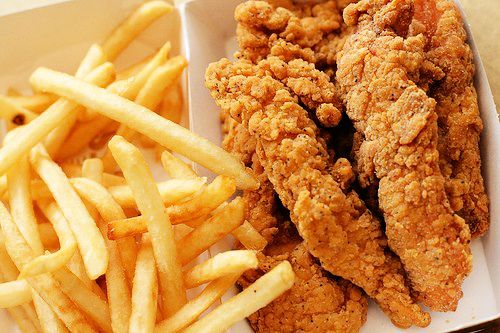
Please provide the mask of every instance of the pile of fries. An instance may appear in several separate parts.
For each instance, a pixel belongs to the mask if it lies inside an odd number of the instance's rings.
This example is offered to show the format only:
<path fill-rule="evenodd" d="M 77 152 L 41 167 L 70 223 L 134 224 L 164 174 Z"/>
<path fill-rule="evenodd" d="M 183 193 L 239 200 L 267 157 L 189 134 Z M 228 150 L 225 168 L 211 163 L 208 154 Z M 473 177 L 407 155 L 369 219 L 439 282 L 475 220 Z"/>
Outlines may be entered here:
<path fill-rule="evenodd" d="M 35 95 L 23 96 L 12 89 L 0 98 L 0 116 L 6 120 L 9 131 L 0 150 L 0 306 L 6 308 L 23 332 L 221 332 L 272 301 L 293 285 L 294 274 L 289 263 L 284 261 L 249 287 L 200 318 L 235 282 L 243 272 L 259 266 L 255 251 L 263 249 L 267 241 L 245 220 L 246 202 L 240 198 L 231 199 L 237 189 L 255 189 L 259 185 L 254 177 L 239 161 L 223 150 L 179 125 L 182 100 L 179 79 L 188 62 L 181 56 L 169 57 L 170 43 L 166 43 L 156 54 L 120 73 L 116 73 L 112 62 L 149 24 L 174 9 L 163 1 L 150 1 L 141 6 L 110 34 L 102 45 L 92 45 L 73 76 L 43 68 L 37 69 L 29 79 Z M 137 142 L 156 149 L 169 180 L 157 184 L 140 149 L 130 142 Z M 231 233 L 246 249 L 220 253 L 204 262 L 197 262 L 201 254 Z M 211 183 L 196 174 L 190 165 L 172 154 L 174 152 L 204 166 L 218 175 Z M 79 165 L 77 156 L 91 145 L 102 148 L 98 158 L 87 158 Z M 186 291 L 195 287 L 202 291 L 188 301 Z"/>

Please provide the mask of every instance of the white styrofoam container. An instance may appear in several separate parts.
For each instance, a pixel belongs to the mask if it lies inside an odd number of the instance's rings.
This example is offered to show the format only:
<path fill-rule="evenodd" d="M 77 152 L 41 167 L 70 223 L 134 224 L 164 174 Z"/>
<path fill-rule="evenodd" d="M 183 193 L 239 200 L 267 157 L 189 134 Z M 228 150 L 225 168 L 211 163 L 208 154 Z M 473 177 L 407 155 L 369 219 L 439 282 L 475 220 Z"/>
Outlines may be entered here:
<path fill-rule="evenodd" d="M 32 9 L 0 17 L 0 94 L 9 86 L 26 90 L 29 76 L 34 69 L 41 65 L 72 73 L 90 44 L 101 41 L 141 0 L 74 0 Z M 189 61 L 188 74 L 184 84 L 186 105 L 189 105 L 189 119 L 183 121 L 195 132 L 218 144 L 222 139 L 219 120 L 219 111 L 204 85 L 204 76 L 207 65 L 223 57 L 231 57 L 237 46 L 235 35 L 236 24 L 233 18 L 234 7 L 243 0 L 195 0 L 181 4 L 175 12 L 160 20 L 138 38 L 118 61 L 118 68 L 152 52 L 168 39 L 172 41 L 174 54 L 183 54 Z M 500 208 L 496 204 L 500 199 L 500 172 L 496 168 L 500 163 L 500 148 L 497 142 L 500 138 L 500 125 L 489 85 L 472 36 L 469 41 L 474 51 L 476 66 L 476 87 L 478 91 L 481 113 L 485 126 L 482 140 L 483 172 L 491 202 L 491 229 L 484 239 L 473 241 L 474 266 L 473 271 L 463 285 L 464 295 L 455 313 L 432 313 L 432 324 L 426 329 L 410 328 L 405 332 L 447 332 L 485 322 L 500 317 L 500 228 L 498 224 L 500 217 Z M 362 332 L 399 332 L 381 312 L 375 304 L 371 302 L 367 322 Z M 16 332 L 15 326 L 3 310 L 0 314 L 0 332 Z M 251 332 L 249 325 L 243 321 L 233 327 L 230 332 Z M 212 253 L 231 247 L 232 241 L 228 239 L 210 249 Z M 158 178 L 162 177 L 161 169 L 155 167 L 153 171 Z M 198 170 L 202 175 L 213 176 L 200 166 Z M 234 290 L 224 297 L 230 297 Z"/>

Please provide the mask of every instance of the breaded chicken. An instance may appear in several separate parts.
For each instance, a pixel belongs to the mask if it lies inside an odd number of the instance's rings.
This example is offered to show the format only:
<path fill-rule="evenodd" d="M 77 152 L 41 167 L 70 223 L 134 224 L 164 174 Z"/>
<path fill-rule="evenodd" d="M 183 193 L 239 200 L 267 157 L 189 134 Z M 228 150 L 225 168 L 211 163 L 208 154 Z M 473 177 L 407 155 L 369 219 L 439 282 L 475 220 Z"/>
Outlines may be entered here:
<path fill-rule="evenodd" d="M 348 40 L 339 56 L 337 77 L 344 94 L 348 115 L 359 132 L 363 133 L 365 141 L 361 145 L 360 154 L 368 154 L 368 160 L 372 161 L 379 183 L 378 193 L 380 208 L 384 215 L 390 248 L 400 257 L 414 289 L 423 303 L 436 311 L 446 311 L 455 310 L 462 295 L 461 284 L 471 270 L 472 258 L 469 246 L 470 233 L 465 221 L 454 213 L 448 201 L 445 189 L 445 179 L 440 171 L 438 145 L 438 119 L 434 100 L 415 84 L 425 56 L 424 49 L 427 40 L 423 34 L 406 38 L 413 13 L 413 0 L 363 0 L 346 8 L 344 12 L 344 19 L 350 25 L 358 24 L 357 31 Z"/>
<path fill-rule="evenodd" d="M 290 212 L 291 218 L 298 230 L 308 251 L 321 262 L 322 267 L 335 275 L 348 279 L 365 290 L 369 296 L 375 299 L 396 325 L 403 327 L 428 325 L 430 318 L 411 298 L 409 290 L 406 286 L 400 261 L 386 250 L 387 243 L 379 223 L 366 208 L 355 192 L 344 193 L 339 183 L 331 174 L 333 166 L 322 139 L 318 137 L 319 130 L 306 111 L 298 103 L 298 99 L 279 81 L 270 76 L 267 61 L 260 67 L 247 62 L 240 61 L 233 64 L 227 58 L 209 66 L 206 76 L 206 84 L 218 105 L 229 112 L 234 119 L 243 125 L 257 140 L 257 153 L 260 162 L 284 205 Z"/>
<path fill-rule="evenodd" d="M 446 188 L 452 209 L 468 223 L 473 237 L 481 236 L 487 231 L 489 224 L 488 198 L 485 192 L 484 183 L 481 173 L 481 161 L 479 143 L 483 125 L 480 117 L 477 96 L 473 83 L 474 69 L 472 52 L 466 41 L 467 37 L 461 16 L 452 0 L 415 0 L 415 20 L 424 26 L 428 42 L 426 53 L 426 59 L 435 68 L 426 68 L 428 73 L 433 73 L 430 78 L 432 83 L 431 96 L 437 101 L 436 110 L 438 115 L 440 164 L 442 172 L 446 180 Z"/>

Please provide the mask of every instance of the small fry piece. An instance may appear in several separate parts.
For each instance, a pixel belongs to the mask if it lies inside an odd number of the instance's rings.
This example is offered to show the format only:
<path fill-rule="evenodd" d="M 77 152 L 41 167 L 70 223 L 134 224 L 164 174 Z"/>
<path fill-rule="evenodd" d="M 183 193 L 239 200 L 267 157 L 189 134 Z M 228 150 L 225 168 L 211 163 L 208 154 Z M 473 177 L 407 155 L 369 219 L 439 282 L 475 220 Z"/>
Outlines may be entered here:
<path fill-rule="evenodd" d="M 54 249 L 60 246 L 58 237 L 53 227 L 50 223 L 40 223 L 42 224 L 38 224 L 38 228 L 41 240 L 44 248 L 53 249 Z"/>
<path fill-rule="evenodd" d="M 37 257 L 25 265 L 21 271 L 18 279 L 23 279 L 27 277 L 39 275 L 44 273 L 48 273 L 53 272 L 63 267 L 67 264 L 74 254 L 77 249 L 77 242 L 70 244 L 63 247 L 59 250 L 55 252 L 51 253 L 47 251 L 47 254 Z"/>
<path fill-rule="evenodd" d="M 31 288 L 25 280 L 17 280 L 13 281 L 0 283 L 0 308 L 7 308 L 21 305 L 31 301 L 32 299 L 32 295 Z"/>
<path fill-rule="evenodd" d="M 37 94 L 30 96 L 12 96 L 8 97 L 8 100 L 18 106 L 36 113 L 41 113 L 45 111 L 52 104 L 57 100 L 57 96 L 46 94 Z"/>
<path fill-rule="evenodd" d="M 183 265 L 187 264 L 214 244 L 226 236 L 243 223 L 245 218 L 246 202 L 242 199 L 238 197 L 230 203 L 219 212 L 203 223 L 183 238 L 177 243 L 177 247 L 179 250 L 179 259 L 182 264 Z"/>
<path fill-rule="evenodd" d="M 210 281 L 215 280 L 223 276 L 229 275 L 233 275 L 237 273 L 241 273 L 249 269 L 257 268 L 258 264 L 258 260 L 255 252 L 247 250 L 234 250 L 220 253 L 204 262 L 188 270 L 183 273 L 184 284 L 187 289 L 196 287 Z"/>
<path fill-rule="evenodd" d="M 283 261 L 244 290 L 224 303 L 219 306 L 201 319 L 193 324 L 183 331 L 185 333 L 195 333 L 199 332 L 210 333 L 224 332 L 235 323 L 246 318 L 248 316 L 271 302 L 293 286 L 295 277 L 292 267 L 288 261 Z"/>
<path fill-rule="evenodd" d="M 43 299 L 37 292 L 33 290 L 33 301 L 40 323 L 43 328 L 43 332 L 65 333 L 69 333 L 68 329 L 52 310 L 49 304 L 43 300 Z"/>
<path fill-rule="evenodd" d="M 79 196 L 75 192 L 66 176 L 58 165 L 51 160 L 43 146 L 40 145 L 33 149 L 30 155 L 32 165 L 36 171 L 48 186 L 55 199 L 69 223 L 78 244 L 88 274 L 91 279 L 95 279 L 105 273 L 108 263 L 108 254 L 103 237 Z"/>
<path fill-rule="evenodd" d="M 198 191 L 206 182 L 206 178 L 198 178 L 194 179 L 175 179 L 157 183 L 158 190 L 165 205 L 170 205 L 191 195 Z M 131 189 L 128 185 L 122 185 L 120 186 L 113 186 L 108 189 L 116 201 L 124 208 L 133 208 L 137 206 Z"/>
<path fill-rule="evenodd" d="M 12 125 L 19 126 L 24 125 L 30 122 L 38 116 L 37 114 L 31 111 L 19 106 L 12 102 L 6 97 L 0 95 L 0 118 L 2 118 Z"/>
<path fill-rule="evenodd" d="M 113 240 L 117 240 L 125 237 L 137 235 L 147 232 L 147 222 L 142 215 L 136 217 L 128 218 L 119 220 L 111 221 L 108 226 L 108 237 Z"/>
<path fill-rule="evenodd" d="M 262 251 L 268 244 L 266 239 L 246 220 L 244 223 L 233 231 L 232 234 L 246 249 L 251 250 Z"/>
<path fill-rule="evenodd" d="M 183 178 L 187 179 L 192 178 L 196 178 L 197 176 L 196 174 L 190 166 L 169 152 L 169 151 L 165 150 L 161 156 L 161 162 L 163 167 L 170 177 L 175 178 Z"/>
<path fill-rule="evenodd" d="M 8 87 L 6 93 L 6 95 L 10 97 L 15 96 L 20 96 L 22 95 L 18 90 L 13 87 Z"/>
<path fill-rule="evenodd" d="M 121 137 L 115 136 L 110 140 L 109 148 L 118 164 L 122 170 L 123 174 L 136 198 L 137 206 L 147 221 L 156 263 L 158 268 L 158 273 L 163 309 L 166 315 L 173 314 L 186 303 L 186 295 L 183 285 L 181 268 L 172 227 L 165 211 L 164 204 L 150 170 L 141 152 L 134 146 Z"/>
<path fill-rule="evenodd" d="M 141 245 L 137 260 L 132 292 L 132 310 L 130 318 L 129 332 L 139 333 L 146 332 L 153 332 L 156 320 L 158 289 L 157 274 L 155 264 L 153 249 L 148 234 L 144 234 L 142 237 Z"/>
<path fill-rule="evenodd" d="M 22 306 L 16 306 L 18 307 L 13 307 L 6 309 L 9 314 L 16 323 L 21 331 L 21 332 L 26 333 L 37 333 L 41 331 L 41 328 L 37 322 L 33 322 L 29 317 L 25 310 Z"/>
<path fill-rule="evenodd" d="M 236 190 L 235 183 L 233 179 L 226 176 L 218 176 L 200 193 L 191 199 L 168 208 L 168 212 L 171 222 L 175 224 L 206 215 L 215 209 L 231 197 Z"/>
<path fill-rule="evenodd" d="M 145 3 L 138 8 L 124 21 L 116 28 L 106 40 L 103 45 L 104 52 L 109 60 L 113 60 L 129 45 L 131 41 L 135 39 L 137 35 L 144 30 L 157 19 L 173 10 L 172 6 L 163 1 L 151 1 Z"/>
<path fill-rule="evenodd" d="M 236 282 L 240 275 L 241 274 L 233 274 L 231 275 L 222 277 L 212 282 L 195 298 L 190 301 L 172 316 L 159 323 L 155 328 L 155 333 L 173 333 L 178 332 L 193 322 L 207 309 L 214 303 L 223 296 L 226 291 Z"/>
<path fill-rule="evenodd" d="M 237 184 L 240 189 L 256 189 L 260 185 L 254 175 L 236 158 L 229 153 L 205 139 L 143 107 L 103 89 L 81 81 L 69 75 L 44 68 L 39 68 L 31 75 L 30 84 L 40 90 L 58 94 L 84 106 L 95 110 L 105 116 L 122 123 L 140 133 L 149 137 L 167 148 L 179 153 L 195 162 L 199 163 L 217 174 L 221 174 L 235 178 Z"/>
<path fill-rule="evenodd" d="M 173 122 L 178 124 L 181 122 L 183 101 L 182 88 L 180 84 L 178 84 L 171 88 L 167 90 L 165 94 L 158 113 L 163 117 Z"/>

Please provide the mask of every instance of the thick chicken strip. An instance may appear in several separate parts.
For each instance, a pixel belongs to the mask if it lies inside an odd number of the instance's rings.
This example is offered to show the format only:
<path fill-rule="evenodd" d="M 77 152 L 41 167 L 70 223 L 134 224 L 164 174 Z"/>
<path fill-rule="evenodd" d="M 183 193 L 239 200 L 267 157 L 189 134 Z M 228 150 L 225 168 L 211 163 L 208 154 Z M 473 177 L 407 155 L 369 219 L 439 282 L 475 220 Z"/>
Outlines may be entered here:
<path fill-rule="evenodd" d="M 366 208 L 355 192 L 344 193 L 335 178 L 331 175 L 332 165 L 323 141 L 318 136 L 318 128 L 288 89 L 279 81 L 269 76 L 269 62 L 263 62 L 262 67 L 243 62 L 231 63 L 227 58 L 209 66 L 206 76 L 206 84 L 219 106 L 228 111 L 234 119 L 244 125 L 251 135 L 257 138 L 257 154 L 269 178 L 285 207 L 289 209 L 291 217 L 311 254 L 320 259 L 322 266 L 333 274 L 344 278 L 363 288 L 369 296 L 375 299 L 396 325 L 403 327 L 428 325 L 430 318 L 411 298 L 403 276 L 401 264 L 397 258 L 386 252 L 386 240 L 379 223 Z"/>
<path fill-rule="evenodd" d="M 344 18 L 348 24 L 359 24 L 356 33 L 349 38 L 339 58 L 337 77 L 344 92 L 348 115 L 358 130 L 365 135 L 360 152 L 367 152 L 373 163 L 379 183 L 379 203 L 385 219 L 389 245 L 400 257 L 410 278 L 413 288 L 419 295 L 421 301 L 435 311 L 455 310 L 462 295 L 461 284 L 471 269 L 472 258 L 469 247 L 470 232 L 463 219 L 453 213 L 445 192 L 445 180 L 440 170 L 439 164 L 437 115 L 435 111 L 435 102 L 411 80 L 418 77 L 418 72 L 425 58 L 424 50 L 426 39 L 423 34 L 405 39 L 399 35 L 406 36 L 413 13 L 413 2 L 409 0 L 363 0 L 346 8 Z"/>
<path fill-rule="evenodd" d="M 433 73 L 431 95 L 437 101 L 436 110 L 438 115 L 440 164 L 442 172 L 446 180 L 446 188 L 452 209 L 468 223 L 473 237 L 481 236 L 487 231 L 489 224 L 488 199 L 485 192 L 484 183 L 481 173 L 481 161 L 479 145 L 480 137 L 483 127 L 479 112 L 477 96 L 473 83 L 474 69 L 472 52 L 466 41 L 467 37 L 461 16 L 455 4 L 450 0 L 415 0 L 415 19 L 423 24 L 428 41 L 426 59 L 436 68 L 427 68 L 428 72 Z"/>

